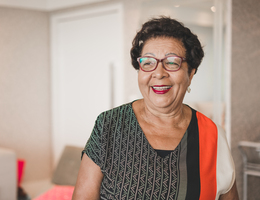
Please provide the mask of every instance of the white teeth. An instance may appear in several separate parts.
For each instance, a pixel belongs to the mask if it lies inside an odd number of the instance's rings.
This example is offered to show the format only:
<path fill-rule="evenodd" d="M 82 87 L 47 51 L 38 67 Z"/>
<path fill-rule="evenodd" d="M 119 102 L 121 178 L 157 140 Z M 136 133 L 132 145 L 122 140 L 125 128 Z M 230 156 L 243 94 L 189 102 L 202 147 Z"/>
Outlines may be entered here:
<path fill-rule="evenodd" d="M 160 90 L 166 90 L 170 88 L 171 88 L 171 86 L 167 86 L 157 87 L 154 86 L 153 88 L 156 90 L 162 91 Z"/>

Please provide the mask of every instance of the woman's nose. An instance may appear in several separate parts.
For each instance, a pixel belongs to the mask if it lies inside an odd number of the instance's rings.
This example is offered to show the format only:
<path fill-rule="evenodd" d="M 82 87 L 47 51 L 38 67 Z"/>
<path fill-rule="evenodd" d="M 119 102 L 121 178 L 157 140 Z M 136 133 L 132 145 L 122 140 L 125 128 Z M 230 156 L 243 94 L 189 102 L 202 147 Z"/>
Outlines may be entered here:
<path fill-rule="evenodd" d="M 162 62 L 159 62 L 157 67 L 153 72 L 153 77 L 156 78 L 160 79 L 168 76 L 168 72 L 164 67 Z"/>

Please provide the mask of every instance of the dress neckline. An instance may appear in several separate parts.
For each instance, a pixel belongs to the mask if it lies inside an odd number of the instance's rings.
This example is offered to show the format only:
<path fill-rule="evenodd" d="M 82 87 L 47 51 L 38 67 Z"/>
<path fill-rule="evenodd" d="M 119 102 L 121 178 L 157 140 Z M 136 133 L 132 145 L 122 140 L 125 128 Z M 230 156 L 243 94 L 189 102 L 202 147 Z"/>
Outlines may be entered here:
<path fill-rule="evenodd" d="M 141 131 L 146 142 L 148 143 L 149 147 L 155 154 L 163 159 L 169 157 L 172 153 L 173 152 L 177 151 L 181 144 L 184 139 L 188 133 L 188 131 L 191 125 L 193 120 L 194 120 L 194 111 L 196 111 L 189 106 L 185 104 L 183 104 L 187 106 L 191 109 L 192 113 L 191 119 L 188 126 L 179 143 L 174 150 L 168 150 L 158 149 L 154 149 L 150 143 L 149 142 L 145 134 L 144 133 L 144 132 L 138 121 L 135 113 L 133 107 L 133 103 L 139 100 L 135 100 L 131 102 L 130 101 L 129 105 L 134 115 L 134 119 L 136 120 L 137 124 Z M 160 152 L 158 155 L 158 151 L 167 151 L 171 152 L 169 153 L 164 157 L 160 156 Z"/>

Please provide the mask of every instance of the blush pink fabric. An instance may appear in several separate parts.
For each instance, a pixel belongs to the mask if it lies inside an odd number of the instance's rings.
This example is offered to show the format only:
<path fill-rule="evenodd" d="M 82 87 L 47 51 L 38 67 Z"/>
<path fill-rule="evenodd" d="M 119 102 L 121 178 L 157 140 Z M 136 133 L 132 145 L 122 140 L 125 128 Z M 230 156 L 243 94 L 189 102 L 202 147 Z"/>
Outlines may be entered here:
<path fill-rule="evenodd" d="M 74 189 L 74 186 L 63 186 L 57 185 L 55 186 L 43 194 L 38 197 L 33 199 L 34 200 L 71 200 L 72 198 L 73 193 Z"/>

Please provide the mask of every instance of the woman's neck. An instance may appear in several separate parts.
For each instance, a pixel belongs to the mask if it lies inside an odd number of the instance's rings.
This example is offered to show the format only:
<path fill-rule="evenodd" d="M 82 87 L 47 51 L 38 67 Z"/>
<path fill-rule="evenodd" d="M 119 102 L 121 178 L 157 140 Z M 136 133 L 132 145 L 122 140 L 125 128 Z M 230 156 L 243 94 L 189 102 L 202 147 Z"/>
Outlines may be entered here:
<path fill-rule="evenodd" d="M 163 126 L 161 127 L 168 126 L 179 127 L 183 125 L 183 122 L 187 120 L 187 116 L 189 116 L 189 111 L 185 105 L 181 104 L 178 106 L 166 108 L 159 108 L 155 109 L 151 107 L 147 104 L 146 105 L 145 100 L 141 99 L 143 100 L 138 101 L 136 106 L 139 116 L 140 117 L 149 124 L 156 126 Z"/>

